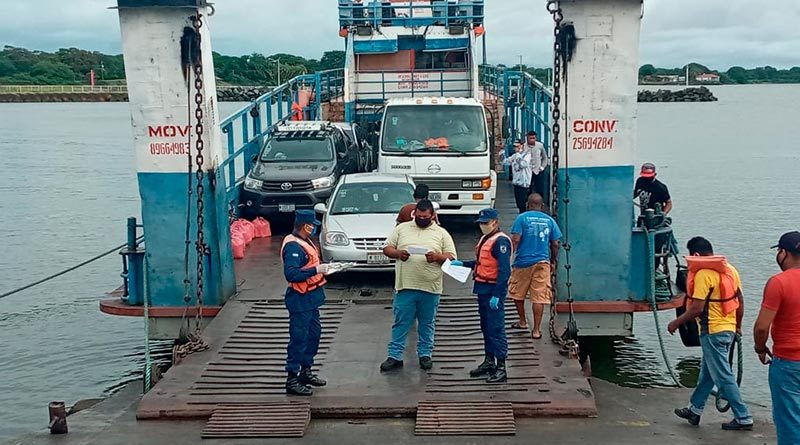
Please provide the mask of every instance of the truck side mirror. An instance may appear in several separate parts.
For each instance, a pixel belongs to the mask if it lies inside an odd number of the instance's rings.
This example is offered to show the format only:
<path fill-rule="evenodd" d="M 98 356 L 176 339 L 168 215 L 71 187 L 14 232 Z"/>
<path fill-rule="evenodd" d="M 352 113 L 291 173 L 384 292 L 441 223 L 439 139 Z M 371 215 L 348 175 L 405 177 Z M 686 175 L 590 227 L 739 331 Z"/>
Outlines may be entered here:
<path fill-rule="evenodd" d="M 502 136 L 505 140 L 506 139 L 510 136 L 509 132 L 508 123 L 508 116 L 503 116 L 502 119 Z"/>

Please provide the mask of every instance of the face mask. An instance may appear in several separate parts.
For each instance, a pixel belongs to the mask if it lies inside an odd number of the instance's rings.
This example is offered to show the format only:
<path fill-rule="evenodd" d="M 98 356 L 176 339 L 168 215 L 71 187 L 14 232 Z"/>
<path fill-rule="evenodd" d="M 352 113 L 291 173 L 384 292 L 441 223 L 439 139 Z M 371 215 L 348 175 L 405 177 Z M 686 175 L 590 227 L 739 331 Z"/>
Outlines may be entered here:
<path fill-rule="evenodd" d="M 777 254 L 776 255 L 776 261 L 782 271 L 785 271 L 786 269 L 783 265 L 783 263 L 786 259 L 787 254 L 783 250 L 779 250 Z M 781 258 L 781 253 L 783 252 L 784 254 L 783 258 Z"/>
<path fill-rule="evenodd" d="M 304 229 L 304 230 L 310 238 L 311 237 L 315 236 L 317 232 L 317 228 L 316 225 L 308 224 L 307 224 Z"/>
<path fill-rule="evenodd" d="M 415 217 L 415 222 L 418 227 L 423 228 L 430 226 L 432 220 L 431 216 L 427 218 Z"/>
<path fill-rule="evenodd" d="M 488 223 L 484 224 L 479 225 L 481 232 L 485 235 L 493 232 L 495 228 L 493 223 Z"/>

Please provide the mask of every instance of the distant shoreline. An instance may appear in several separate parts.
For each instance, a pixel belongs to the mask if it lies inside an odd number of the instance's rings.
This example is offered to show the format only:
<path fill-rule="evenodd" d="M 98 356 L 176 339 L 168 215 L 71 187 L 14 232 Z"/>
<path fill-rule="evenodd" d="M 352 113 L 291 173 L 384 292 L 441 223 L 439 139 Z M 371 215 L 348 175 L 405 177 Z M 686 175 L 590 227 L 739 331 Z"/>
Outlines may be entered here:
<path fill-rule="evenodd" d="M 59 103 L 82 102 L 125 102 L 129 101 L 126 86 L 98 86 L 94 87 L 77 85 L 26 85 L 18 86 L 0 85 L 0 103 Z M 249 86 L 222 86 L 217 89 L 217 97 L 219 102 L 249 102 L 271 90 L 271 87 Z"/>

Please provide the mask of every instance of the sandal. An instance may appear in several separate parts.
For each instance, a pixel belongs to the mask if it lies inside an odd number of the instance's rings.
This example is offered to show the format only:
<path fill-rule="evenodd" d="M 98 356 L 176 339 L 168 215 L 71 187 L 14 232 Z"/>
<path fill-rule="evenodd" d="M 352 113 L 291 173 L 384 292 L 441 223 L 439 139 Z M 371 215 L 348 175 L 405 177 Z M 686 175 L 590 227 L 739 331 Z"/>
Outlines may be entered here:
<path fill-rule="evenodd" d="M 519 329 L 526 330 L 528 329 L 527 325 L 525 326 L 520 325 L 520 323 L 519 322 L 515 322 L 511 324 L 510 327 L 514 329 Z"/>
<path fill-rule="evenodd" d="M 543 338 L 541 333 L 537 334 L 539 335 L 535 334 L 532 330 L 531 334 L 533 339 L 536 340 Z"/>

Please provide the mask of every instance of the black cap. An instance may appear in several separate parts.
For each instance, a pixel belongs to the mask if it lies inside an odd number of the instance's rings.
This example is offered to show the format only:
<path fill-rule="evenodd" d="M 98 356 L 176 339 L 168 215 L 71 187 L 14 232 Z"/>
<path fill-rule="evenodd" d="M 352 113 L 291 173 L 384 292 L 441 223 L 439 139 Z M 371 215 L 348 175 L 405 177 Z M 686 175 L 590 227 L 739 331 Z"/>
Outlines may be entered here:
<path fill-rule="evenodd" d="M 781 236 L 777 245 L 772 246 L 772 248 L 779 248 L 795 254 L 800 254 L 800 231 L 793 231 L 785 233 Z"/>

